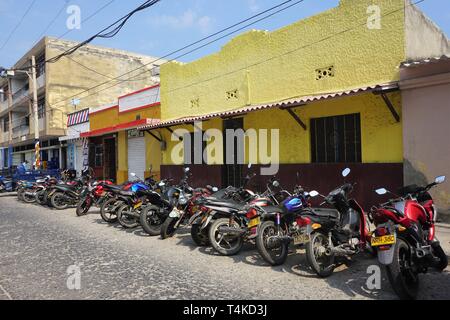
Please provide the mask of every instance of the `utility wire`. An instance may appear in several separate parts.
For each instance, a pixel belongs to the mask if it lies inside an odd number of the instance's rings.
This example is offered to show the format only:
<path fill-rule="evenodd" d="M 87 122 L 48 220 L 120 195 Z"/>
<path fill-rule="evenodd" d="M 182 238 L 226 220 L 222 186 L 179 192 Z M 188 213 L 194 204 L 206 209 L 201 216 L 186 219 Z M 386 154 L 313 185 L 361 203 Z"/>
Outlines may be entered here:
<path fill-rule="evenodd" d="M 194 83 L 181 87 L 170 90 L 167 92 L 171 92 L 187 88 L 196 85 L 207 82 L 226 76 L 230 75 L 235 73 L 264 63 L 286 55 L 288 55 L 300 50 L 313 46 L 319 43 L 330 39 L 334 37 L 348 32 L 356 29 L 361 26 L 365 27 L 367 24 L 367 20 L 364 18 L 364 22 L 355 26 L 356 27 L 346 29 L 323 38 L 319 40 L 297 48 L 292 50 L 270 58 L 251 64 L 239 69 L 231 71 L 230 72 L 213 77 Z M 403 10 L 407 7 L 419 4 L 426 0 L 419 0 L 419 1 L 412 3 L 393 11 L 381 16 L 380 18 L 388 16 Z M 84 98 L 95 95 L 111 88 L 118 85 L 120 83 L 117 83 L 110 86 L 92 93 L 83 97 Z M 137 76 L 147 73 L 145 71 L 136 75 Z M 54 104 L 56 104 L 64 101 L 60 101 Z M 177 58 L 182 56 L 182 55 Z"/>
<path fill-rule="evenodd" d="M 0 49 L 1 50 L 3 50 L 6 45 L 7 45 L 14 34 L 21 25 L 23 22 L 25 18 L 29 13 L 34 5 L 36 1 L 37 0 L 33 0 L 19 21 L 10 33 L 9 35 L 1 46 Z"/>
<path fill-rule="evenodd" d="M 127 22 L 132 16 L 138 12 L 146 9 L 156 4 L 162 0 L 147 0 L 137 8 L 113 23 L 99 32 L 88 39 L 80 43 L 60 54 L 52 58 L 47 60 L 46 63 L 54 63 L 61 59 L 62 57 L 73 54 L 75 52 L 80 48 L 88 44 L 97 38 L 111 38 L 118 34 Z"/>
<path fill-rule="evenodd" d="M 147 70 L 144 72 L 129 78 L 123 80 L 119 78 L 121 78 L 156 62 L 163 60 L 163 59 L 173 55 L 204 41 L 231 29 L 241 24 L 249 21 L 266 13 L 274 10 L 279 8 L 288 3 L 289 3 L 295 0 L 288 0 L 261 12 L 237 23 L 203 38 L 188 45 L 187 45 L 182 48 L 169 53 L 163 56 L 141 66 L 135 69 L 131 70 L 112 79 L 108 81 L 103 82 L 82 91 L 72 96 L 67 97 L 60 100 L 52 104 L 52 106 L 56 105 L 76 97 L 84 93 L 86 93 L 92 90 L 100 87 L 113 81 L 117 80 L 118 83 L 97 92 L 101 92 L 115 86 L 116 86 L 126 80 L 130 80 L 131 78 L 139 76 L 147 72 Z M 305 1 L 306 0 L 298 0 L 295 4 Z M 87 96 L 86 97 L 93 95 L 94 93 Z M 174 60 L 172 58 L 169 62 Z"/>
<path fill-rule="evenodd" d="M 102 11 L 112 4 L 115 0 L 111 0 L 98 9 L 86 18 L 81 21 L 82 24 L 88 21 L 94 17 Z M 55 39 L 58 40 L 62 38 L 68 34 L 75 30 L 76 29 L 70 29 Z"/>
<path fill-rule="evenodd" d="M 39 40 L 42 38 L 53 25 L 62 13 L 66 7 L 67 5 L 71 0 L 65 0 L 64 3 L 57 13 L 44 30 L 39 36 L 38 39 Z"/>

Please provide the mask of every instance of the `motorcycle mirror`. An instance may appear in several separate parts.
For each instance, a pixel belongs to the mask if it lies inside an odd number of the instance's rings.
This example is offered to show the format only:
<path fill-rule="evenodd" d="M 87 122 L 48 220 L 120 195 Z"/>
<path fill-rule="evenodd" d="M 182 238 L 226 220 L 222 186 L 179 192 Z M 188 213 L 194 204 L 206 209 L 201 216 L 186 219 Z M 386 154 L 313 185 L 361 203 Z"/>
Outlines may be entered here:
<path fill-rule="evenodd" d="M 279 182 L 275 180 L 276 181 L 272 181 L 274 182 L 272 183 L 274 187 L 278 188 L 279 186 L 280 188 L 280 183 Z"/>
<path fill-rule="evenodd" d="M 388 189 L 387 191 L 385 188 L 381 188 L 374 191 L 379 195 L 384 195 L 388 193 Z"/>
<path fill-rule="evenodd" d="M 309 196 L 315 198 L 313 197 L 317 197 L 319 194 L 320 193 L 314 190 L 310 192 L 309 191 Z"/>
<path fill-rule="evenodd" d="M 217 192 L 220 190 L 216 187 L 213 187 L 212 190 L 213 192 Z"/>
<path fill-rule="evenodd" d="M 348 176 L 350 174 L 351 170 L 352 169 L 347 168 L 342 171 L 342 175 L 344 178 Z"/>
<path fill-rule="evenodd" d="M 441 183 L 445 182 L 446 178 L 446 176 L 438 176 L 440 177 L 436 177 L 435 182 L 437 184 L 443 184 Z"/>

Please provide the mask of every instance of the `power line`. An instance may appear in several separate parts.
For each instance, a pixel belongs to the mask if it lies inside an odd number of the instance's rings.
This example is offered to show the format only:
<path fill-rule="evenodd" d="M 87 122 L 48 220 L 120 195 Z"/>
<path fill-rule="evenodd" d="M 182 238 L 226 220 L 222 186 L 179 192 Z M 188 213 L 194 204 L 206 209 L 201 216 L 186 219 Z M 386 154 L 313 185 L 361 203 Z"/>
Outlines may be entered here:
<path fill-rule="evenodd" d="M 102 11 L 112 4 L 115 0 L 111 0 L 98 9 L 86 18 L 81 21 L 82 24 L 88 21 L 94 17 Z M 70 29 L 64 33 L 55 39 L 58 40 L 75 30 L 76 29 Z"/>
<path fill-rule="evenodd" d="M 0 50 L 3 50 L 4 48 L 8 43 L 14 34 L 23 22 L 25 18 L 31 10 L 34 5 L 36 1 L 37 0 L 33 0 L 19 21 L 10 33 L 9 35 L 0 48 Z"/>
<path fill-rule="evenodd" d="M 63 12 L 67 5 L 71 0 L 65 0 L 64 3 L 57 13 L 44 30 L 39 36 L 38 39 L 39 40 L 43 37 L 56 21 L 62 13 Z"/>
<path fill-rule="evenodd" d="M 142 4 L 138 7 L 127 14 L 110 25 L 88 39 L 80 43 L 60 54 L 50 59 L 46 60 L 47 63 L 54 63 L 61 59 L 62 57 L 73 54 L 75 52 L 80 48 L 88 44 L 97 38 L 111 38 L 118 34 L 130 18 L 138 12 L 146 9 L 156 4 L 162 0 L 147 0 Z"/>
<path fill-rule="evenodd" d="M 192 43 L 187 45 L 180 49 L 178 49 L 163 56 L 132 70 L 118 76 L 111 80 L 100 83 L 94 86 L 84 90 L 72 96 L 67 97 L 60 100 L 52 104 L 52 106 L 66 101 L 76 97 L 91 90 L 98 88 L 113 81 L 117 80 L 118 83 L 97 92 L 101 92 L 108 89 L 113 87 L 123 82 L 124 81 L 129 80 L 134 77 L 132 77 L 122 80 L 121 77 L 125 76 L 141 69 L 149 65 L 162 60 L 167 57 L 180 52 L 192 46 L 202 42 L 231 29 L 241 24 L 249 21 L 266 13 L 274 10 L 279 8 L 288 3 L 289 3 L 295 0 L 288 0 L 281 3 L 259 13 L 252 16 L 233 25 L 212 34 Z M 134 76 L 135 77 L 143 74 L 147 72 L 147 71 Z M 300 0 L 294 4 L 297 4 L 305 0 Z M 91 96 L 97 93 L 92 94 L 85 96 L 87 97 Z M 172 58 L 169 62 L 174 60 Z M 199 50 L 199 48 L 195 50 Z"/>

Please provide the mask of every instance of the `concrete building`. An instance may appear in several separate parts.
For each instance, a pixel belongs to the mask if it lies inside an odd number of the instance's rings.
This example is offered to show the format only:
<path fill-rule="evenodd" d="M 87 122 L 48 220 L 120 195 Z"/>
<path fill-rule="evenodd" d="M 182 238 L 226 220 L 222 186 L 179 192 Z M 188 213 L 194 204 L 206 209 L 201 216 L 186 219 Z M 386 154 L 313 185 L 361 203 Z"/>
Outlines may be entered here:
<path fill-rule="evenodd" d="M 431 190 L 433 197 L 440 212 L 444 214 L 441 218 L 450 221 L 450 106 L 450 54 L 437 57 L 404 62 L 401 67 L 401 80 L 400 85 L 402 92 L 403 136 L 404 154 L 404 174 L 405 184 L 425 185 L 433 181 L 436 176 L 447 175 L 447 182 Z"/>
<path fill-rule="evenodd" d="M 269 146 L 269 152 L 280 153 L 278 176 L 286 188 L 291 188 L 296 182 L 296 172 L 300 173 L 300 184 L 326 193 L 342 183 L 341 170 L 348 166 L 352 169 L 351 180 L 359 183 L 352 194 L 367 208 L 381 200 L 373 190 L 381 186 L 394 189 L 403 185 L 403 132 L 402 95 L 399 90 L 400 72 L 399 66 L 404 60 L 443 55 L 449 48 L 447 37 L 408 0 L 341 0 L 339 6 L 272 32 L 252 30 L 234 38 L 218 52 L 190 63 L 172 62 L 161 66 L 161 124 L 141 127 L 162 138 L 162 159 L 161 172 L 163 177 L 178 178 L 182 171 L 180 167 L 186 164 L 186 154 L 192 153 L 192 145 L 185 145 L 184 152 L 174 153 L 181 141 L 170 132 L 176 129 L 184 129 L 191 135 L 194 131 L 193 121 L 202 121 L 203 130 L 214 128 L 223 133 L 226 129 L 279 129 L 279 143 Z M 240 185 L 248 167 L 242 164 L 225 164 L 226 153 L 224 144 L 202 164 L 191 165 L 194 185 Z M 247 144 L 245 151 L 245 163 L 253 162 L 253 171 L 267 165 L 257 149 L 249 149 Z M 255 188 L 263 189 L 268 177 L 255 180 Z M 215 141 L 205 141 L 201 148 L 207 149 Z"/>
<path fill-rule="evenodd" d="M 102 105 L 111 101 L 111 97 L 115 97 L 159 82 L 157 75 L 159 61 L 155 63 L 156 58 L 119 50 L 90 45 L 81 48 L 73 54 L 54 63 L 43 63 L 46 61 L 73 47 L 75 42 L 46 37 L 41 40 L 18 61 L 12 68 L 28 68 L 31 64 L 31 56 L 35 55 L 37 63 L 39 119 L 39 126 L 42 154 L 41 156 L 44 166 L 63 166 L 59 137 L 66 135 L 67 115 L 72 112 L 95 106 Z M 31 98 L 31 87 L 27 75 L 17 73 L 15 77 L 7 80 L 0 80 L 0 88 L 3 92 L 0 96 L 0 134 L 1 162 L 0 167 L 9 167 L 14 166 L 26 159 L 34 163 L 34 122 Z M 120 79 L 127 80 L 118 82 L 114 79 L 128 72 L 128 74 Z M 80 104 L 73 103 L 72 98 Z M 86 91 L 95 86 L 93 90 Z"/>

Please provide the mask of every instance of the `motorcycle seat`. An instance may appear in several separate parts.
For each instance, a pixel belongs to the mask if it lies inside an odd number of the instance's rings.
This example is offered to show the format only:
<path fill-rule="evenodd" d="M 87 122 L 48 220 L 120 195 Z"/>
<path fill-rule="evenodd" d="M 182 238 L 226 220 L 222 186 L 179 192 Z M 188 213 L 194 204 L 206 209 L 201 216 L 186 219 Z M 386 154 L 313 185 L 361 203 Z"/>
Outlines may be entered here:
<path fill-rule="evenodd" d="M 262 208 L 266 213 L 270 215 L 270 214 L 283 213 L 283 209 L 281 207 L 277 206 L 265 206 L 267 207 L 262 207 Z"/>
<path fill-rule="evenodd" d="M 203 205 L 209 206 L 207 205 L 218 207 L 224 207 L 233 209 L 240 210 L 244 207 L 242 206 L 244 205 L 233 202 L 227 202 L 215 200 L 216 201 L 205 201 L 207 202 Z"/>
<path fill-rule="evenodd" d="M 339 218 L 339 213 L 336 209 L 318 208 L 310 208 L 312 209 L 308 210 L 308 214 L 317 216 L 323 218 Z"/>
<path fill-rule="evenodd" d="M 118 193 L 122 196 L 126 196 L 124 197 L 132 196 L 135 194 L 131 191 L 124 191 L 122 190 Z"/>

